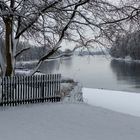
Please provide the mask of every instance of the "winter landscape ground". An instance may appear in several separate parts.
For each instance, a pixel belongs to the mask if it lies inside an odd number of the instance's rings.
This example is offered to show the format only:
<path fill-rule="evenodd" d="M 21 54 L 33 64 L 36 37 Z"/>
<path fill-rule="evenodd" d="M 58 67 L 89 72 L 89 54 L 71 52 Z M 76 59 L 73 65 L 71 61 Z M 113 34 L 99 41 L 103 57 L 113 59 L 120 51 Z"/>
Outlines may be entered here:
<path fill-rule="evenodd" d="M 32 103 L 33 92 L 32 89 L 36 89 L 36 93 L 41 95 L 39 101 L 44 97 L 44 78 L 40 80 L 37 77 L 37 81 L 34 85 L 33 78 L 19 79 L 21 78 L 13 78 L 13 80 L 8 80 L 12 76 L 26 75 L 30 76 L 36 73 L 37 74 L 57 73 L 61 63 L 65 64 L 60 71 L 61 75 L 70 77 L 76 80 L 66 87 L 64 83 L 56 89 L 62 88 L 60 95 L 63 99 L 58 103 L 47 103 L 29 104 L 12 107 L 0 107 L 0 140 L 140 140 L 140 93 L 140 67 L 139 63 L 140 57 L 140 0 L 63 0 L 0 0 L 0 76 L 0 100 L 6 102 L 3 104 L 7 105 L 6 100 L 12 103 L 15 95 L 16 101 L 23 96 L 22 91 L 25 87 L 23 84 L 26 80 L 26 91 L 31 91 L 27 99 Z M 92 49 L 96 49 L 98 46 L 103 53 L 105 49 L 109 52 L 104 54 L 109 54 L 113 57 L 121 59 L 125 59 L 128 63 L 113 61 L 108 59 L 105 63 L 100 59 L 93 58 L 93 64 L 87 60 L 81 59 L 85 56 L 89 57 L 87 54 L 100 56 L 100 52 L 91 53 Z M 134 93 L 106 90 L 85 88 L 81 89 L 75 81 L 80 81 L 85 87 L 110 89 L 128 91 L 134 91 L 139 93 Z M 67 59 L 67 57 L 72 55 L 74 51 L 80 51 L 79 59 Z M 52 62 L 49 66 L 49 61 L 57 59 L 56 58 L 60 59 L 59 63 Z M 45 86 L 48 91 L 54 91 L 53 87 Z M 4 76 L 8 76 L 6 83 L 1 81 Z M 57 83 L 51 80 L 56 78 L 50 78 L 51 84 Z M 18 89 L 18 99 L 16 93 L 14 89 Z M 66 57 L 67 63 L 61 61 Z M 58 89 L 54 92 L 58 94 Z M 3 89 L 2 85 L 6 85 Z M 20 100 L 21 104 L 24 101 Z M 25 70 L 23 75 L 23 68 Z M 89 53 L 84 52 L 85 50 Z"/>
<path fill-rule="evenodd" d="M 42 140 L 46 139 L 51 140 L 138 140 L 140 136 L 139 129 L 140 131 L 140 115 L 139 102 L 140 96 L 139 94 L 123 92 L 124 93 L 95 89 L 91 89 L 83 88 L 83 94 L 85 102 L 65 101 L 58 103 L 48 103 L 31 105 L 27 105 L 16 107 L 10 107 L 0 108 L 0 139 L 3 140 L 10 140 L 8 139 L 15 140 Z M 95 107 L 99 105 L 101 107 Z M 123 111 L 127 109 L 127 112 Z M 117 100 L 120 99 L 120 102 Z"/>

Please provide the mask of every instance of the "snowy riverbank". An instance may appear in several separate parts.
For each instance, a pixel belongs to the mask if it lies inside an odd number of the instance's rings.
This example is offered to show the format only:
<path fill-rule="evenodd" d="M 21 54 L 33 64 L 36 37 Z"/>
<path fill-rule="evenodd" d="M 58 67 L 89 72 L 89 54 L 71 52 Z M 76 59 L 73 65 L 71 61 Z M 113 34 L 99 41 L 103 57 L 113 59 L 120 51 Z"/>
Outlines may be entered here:
<path fill-rule="evenodd" d="M 138 140 L 140 136 L 139 129 L 140 131 L 140 117 L 128 115 L 133 109 L 135 113 L 139 111 L 139 105 L 138 101 L 140 101 L 139 94 L 114 91 L 94 89 L 83 88 L 84 101 L 87 103 L 81 102 L 75 102 L 67 100 L 59 103 L 49 103 L 29 105 L 25 105 L 17 107 L 8 107 L 0 108 L 0 139 L 5 140 L 40 140 L 48 139 L 49 140 Z M 129 112 L 125 112 L 126 109 Z M 134 115 L 139 115 L 135 114 L 131 114 Z M 114 110 L 117 108 L 118 110 Z M 94 107 L 99 106 L 101 107 Z"/>
<path fill-rule="evenodd" d="M 135 93 L 119 91 L 106 90 L 98 89 L 83 88 L 83 95 L 84 101 L 91 105 L 100 107 L 112 110 L 114 111 L 123 113 L 131 115 L 140 117 L 140 95 L 139 93 Z"/>

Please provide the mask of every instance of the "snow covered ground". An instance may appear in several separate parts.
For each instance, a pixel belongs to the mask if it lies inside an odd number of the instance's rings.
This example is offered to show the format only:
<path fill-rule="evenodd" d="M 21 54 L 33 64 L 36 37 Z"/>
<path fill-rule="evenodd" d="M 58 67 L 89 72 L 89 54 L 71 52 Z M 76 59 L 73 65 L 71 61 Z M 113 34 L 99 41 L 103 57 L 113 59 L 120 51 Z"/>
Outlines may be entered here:
<path fill-rule="evenodd" d="M 119 91 L 106 90 L 98 89 L 83 88 L 83 97 L 85 102 L 94 106 L 97 106 L 109 109 L 115 111 L 132 115 L 140 117 L 140 95 L 139 93 L 135 93 Z"/>
<path fill-rule="evenodd" d="M 0 140 L 46 140 L 44 139 L 51 140 L 139 140 L 140 136 L 140 117 L 131 116 L 137 114 L 128 115 L 134 108 L 135 112 L 139 112 L 139 106 L 138 101 L 140 101 L 139 94 L 130 93 L 95 89 L 91 89 L 83 88 L 84 96 L 84 100 L 88 103 L 93 105 L 89 105 L 83 102 L 65 101 L 58 103 L 48 103 L 29 105 L 25 105 L 17 107 L 6 107 L 0 108 Z M 121 111 L 123 113 L 117 113 Z M 99 106 L 101 107 L 94 107 Z M 124 111 L 127 110 L 127 112 Z"/>
<path fill-rule="evenodd" d="M 18 75 L 27 75 L 25 76 L 31 75 L 29 74 L 33 71 L 31 70 L 25 70 L 21 69 L 20 71 L 20 69 L 16 69 L 15 73 Z M 35 75 L 44 75 L 44 74 L 40 72 L 36 72 Z"/>
<path fill-rule="evenodd" d="M 27 105 L 19 107 L 5 108 L 0 110 L 0 139 L 3 140 L 46 140 L 44 139 L 51 140 L 138 140 L 140 136 L 140 118 L 127 115 L 120 114 L 115 112 L 95 107 L 82 103 L 57 103 L 49 104 L 44 103 L 46 104 Z"/>

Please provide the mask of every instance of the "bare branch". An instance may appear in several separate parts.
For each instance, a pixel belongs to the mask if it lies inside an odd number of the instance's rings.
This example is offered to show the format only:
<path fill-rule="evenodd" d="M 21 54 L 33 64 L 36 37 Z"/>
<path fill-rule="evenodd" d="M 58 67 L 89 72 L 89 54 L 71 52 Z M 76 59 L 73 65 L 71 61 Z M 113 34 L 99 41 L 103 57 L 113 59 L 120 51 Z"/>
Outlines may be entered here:
<path fill-rule="evenodd" d="M 26 48 L 25 48 L 21 50 L 18 52 L 17 53 L 15 56 L 15 59 L 24 52 L 30 49 L 30 47 Z"/>

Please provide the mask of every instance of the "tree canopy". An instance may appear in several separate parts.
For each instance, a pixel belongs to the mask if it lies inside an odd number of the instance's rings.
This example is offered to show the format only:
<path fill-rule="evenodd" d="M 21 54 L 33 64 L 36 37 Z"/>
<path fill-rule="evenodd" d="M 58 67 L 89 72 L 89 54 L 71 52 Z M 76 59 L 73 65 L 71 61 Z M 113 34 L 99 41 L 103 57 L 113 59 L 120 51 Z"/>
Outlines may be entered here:
<path fill-rule="evenodd" d="M 132 1 L 130 0 L 126 2 L 121 1 L 121 5 L 113 5 L 110 1 L 104 0 L 0 0 L 0 33 L 2 38 L 4 38 L 5 42 L 1 47 L 1 56 L 0 63 L 3 74 L 3 76 L 10 76 L 14 73 L 16 52 L 19 41 L 23 39 L 31 40 L 36 43 L 48 48 L 46 54 L 40 58 L 36 67 L 34 73 L 44 60 L 50 57 L 61 47 L 61 43 L 65 40 L 76 44 L 76 48 L 80 47 L 84 47 L 86 48 L 94 46 L 97 44 L 103 45 L 107 44 L 106 41 L 113 42 L 115 39 L 115 35 L 122 34 L 128 30 L 132 25 L 130 21 L 136 22 L 135 27 L 139 27 L 139 15 L 140 9 L 138 5 L 140 2 L 136 0 Z M 130 22 L 129 23 L 126 28 L 126 23 Z"/>

